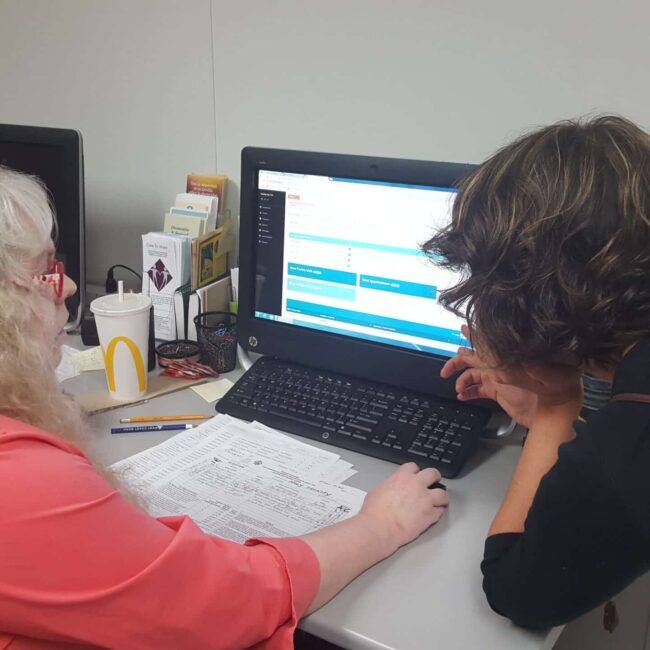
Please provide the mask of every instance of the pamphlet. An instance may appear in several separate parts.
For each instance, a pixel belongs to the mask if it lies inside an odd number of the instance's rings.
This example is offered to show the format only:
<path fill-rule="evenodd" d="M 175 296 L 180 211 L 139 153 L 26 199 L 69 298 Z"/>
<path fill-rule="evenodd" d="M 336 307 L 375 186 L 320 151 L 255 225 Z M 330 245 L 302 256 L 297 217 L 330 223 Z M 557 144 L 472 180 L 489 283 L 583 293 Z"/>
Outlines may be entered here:
<path fill-rule="evenodd" d="M 188 193 L 181 193 L 176 195 L 175 204 L 170 210 L 171 213 L 183 214 L 187 216 L 202 217 L 208 220 L 205 227 L 205 232 L 216 229 L 217 223 L 217 215 L 219 200 L 217 196 L 211 196 Z"/>
<path fill-rule="evenodd" d="M 151 297 L 154 310 L 154 316 L 155 338 L 165 340 L 171 340 L 176 338 L 176 323 L 174 307 L 174 293 L 179 287 L 188 282 L 190 278 L 191 238 L 185 236 L 166 233 L 147 233 L 142 236 L 143 244 L 143 270 L 142 293 Z"/>
<path fill-rule="evenodd" d="M 207 222 L 205 216 L 198 218 L 191 216 L 175 213 L 172 208 L 169 213 L 165 215 L 164 224 L 164 231 L 173 234 L 177 234 L 193 237 L 199 237 L 204 234 Z"/>
<path fill-rule="evenodd" d="M 187 176 L 186 190 L 188 193 L 210 195 L 218 197 L 219 213 L 224 214 L 225 198 L 228 180 L 227 176 L 223 174 L 204 174 L 192 173 Z"/>

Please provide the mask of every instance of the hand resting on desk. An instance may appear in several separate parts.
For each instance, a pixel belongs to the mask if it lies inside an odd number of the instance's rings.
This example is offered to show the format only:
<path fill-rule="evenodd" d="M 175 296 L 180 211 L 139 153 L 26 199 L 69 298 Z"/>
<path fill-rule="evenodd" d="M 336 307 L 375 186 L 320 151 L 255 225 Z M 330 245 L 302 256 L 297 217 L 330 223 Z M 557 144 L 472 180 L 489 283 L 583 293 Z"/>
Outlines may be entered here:
<path fill-rule="evenodd" d="M 388 478 L 368 493 L 361 510 L 356 516 L 302 537 L 313 549 L 319 561 L 321 572 L 321 581 L 318 593 L 308 609 L 307 614 L 317 609 L 329 600 L 349 582 L 371 566 L 395 552 L 399 547 L 412 541 L 433 524 L 439 520 L 448 504 L 448 496 L 445 490 L 438 488 L 428 489 L 442 478 L 438 470 L 431 468 L 420 470 L 414 462 L 403 465 Z"/>

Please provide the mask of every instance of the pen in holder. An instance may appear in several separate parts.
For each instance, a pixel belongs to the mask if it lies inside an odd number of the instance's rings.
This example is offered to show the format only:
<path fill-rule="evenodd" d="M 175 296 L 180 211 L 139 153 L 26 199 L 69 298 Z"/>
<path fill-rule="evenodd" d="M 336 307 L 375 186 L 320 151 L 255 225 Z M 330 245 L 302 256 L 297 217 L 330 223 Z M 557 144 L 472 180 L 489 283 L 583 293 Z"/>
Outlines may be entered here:
<path fill-rule="evenodd" d="M 237 335 L 236 326 L 237 318 L 236 314 L 229 312 L 210 311 L 201 313 L 194 318 L 197 334 L 197 338 L 201 353 L 201 362 L 209 366 L 220 373 L 228 372 L 234 369 L 236 364 L 237 344 Z"/>

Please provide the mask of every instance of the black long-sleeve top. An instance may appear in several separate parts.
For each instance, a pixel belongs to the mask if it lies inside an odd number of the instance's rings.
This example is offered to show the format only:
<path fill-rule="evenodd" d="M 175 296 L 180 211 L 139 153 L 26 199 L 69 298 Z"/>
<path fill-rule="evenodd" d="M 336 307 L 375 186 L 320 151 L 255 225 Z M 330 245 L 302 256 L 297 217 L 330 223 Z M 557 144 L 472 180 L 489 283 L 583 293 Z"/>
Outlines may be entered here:
<path fill-rule="evenodd" d="M 583 614 L 609 599 L 650 569 L 650 403 L 614 401 L 589 417 L 588 422 L 575 422 L 576 439 L 560 446 L 558 460 L 542 479 L 525 522 L 525 532 L 497 534 L 487 538 L 482 566 L 483 586 L 491 607 L 517 624 L 529 627 L 547 627 L 563 624 Z M 650 395 L 650 342 L 642 342 L 630 351 L 618 365 L 613 384 L 612 395 L 631 393 Z"/>

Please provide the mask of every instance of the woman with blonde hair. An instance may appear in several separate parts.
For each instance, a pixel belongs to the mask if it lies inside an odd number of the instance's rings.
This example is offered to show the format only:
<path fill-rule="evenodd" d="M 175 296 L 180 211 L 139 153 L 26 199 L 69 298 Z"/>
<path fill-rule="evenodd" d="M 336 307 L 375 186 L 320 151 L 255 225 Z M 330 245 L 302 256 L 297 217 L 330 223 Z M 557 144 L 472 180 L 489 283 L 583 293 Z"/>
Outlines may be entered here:
<path fill-rule="evenodd" d="M 492 608 L 519 624 L 536 627 L 561 625 L 608 600 L 650 568 L 650 250 L 650 136 L 637 126 L 615 115 L 590 120 L 561 122 L 524 136 L 493 155 L 463 182 L 453 207 L 452 224 L 425 244 L 425 250 L 464 274 L 462 282 L 442 294 L 441 303 L 468 319 L 467 335 L 475 349 L 463 349 L 442 368 L 443 378 L 459 373 L 455 384 L 459 399 L 492 398 L 529 430 L 512 482 L 487 536 L 483 565 L 485 591 Z M 582 400 L 581 375 L 583 371 L 612 382 L 612 401 L 585 421 L 578 421 Z"/>
<path fill-rule="evenodd" d="M 356 576 L 416 537 L 441 517 L 447 498 L 442 489 L 429 489 L 441 476 L 433 469 L 420 470 L 413 464 L 404 465 L 368 495 L 358 516 L 299 538 L 249 540 L 244 546 L 203 534 L 188 517 L 151 518 L 131 503 L 102 476 L 85 454 L 84 420 L 73 400 L 63 393 L 55 378 L 67 315 L 64 300 L 77 289 L 55 257 L 52 235 L 54 221 L 44 188 L 34 179 L 0 167 L 0 495 L 0 648 L 24 649 L 89 646 L 113 648 L 291 648 L 297 619 L 325 603 Z"/>

